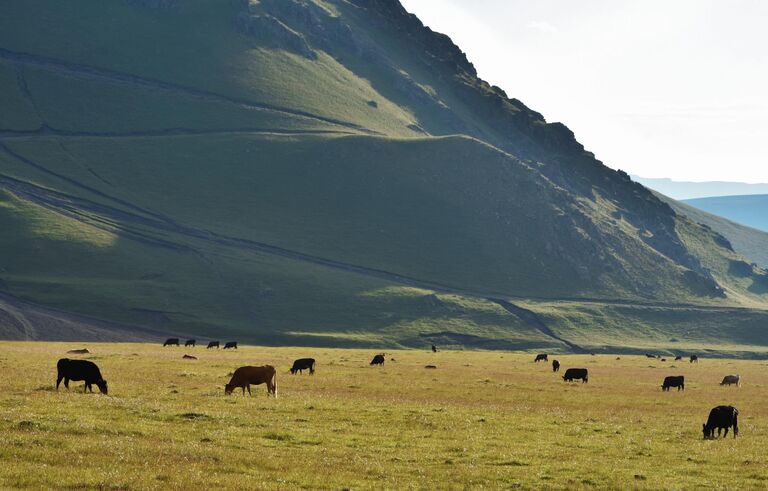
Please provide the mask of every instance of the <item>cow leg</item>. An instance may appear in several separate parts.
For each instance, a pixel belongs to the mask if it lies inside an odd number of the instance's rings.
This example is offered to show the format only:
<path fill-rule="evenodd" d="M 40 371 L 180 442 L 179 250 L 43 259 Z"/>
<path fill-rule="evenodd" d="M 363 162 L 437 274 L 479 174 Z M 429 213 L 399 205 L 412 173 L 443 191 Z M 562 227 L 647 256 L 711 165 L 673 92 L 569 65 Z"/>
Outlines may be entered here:
<path fill-rule="evenodd" d="M 727 435 L 729 431 L 729 427 L 725 427 L 724 430 L 724 434 L 723 436 L 724 438 L 728 436 Z"/>
<path fill-rule="evenodd" d="M 69 389 L 69 378 L 65 377 L 64 380 L 65 389 L 66 387 L 68 391 Z"/>
<path fill-rule="evenodd" d="M 59 390 L 59 386 L 64 377 L 60 376 L 57 379 L 56 385 L 56 389 L 57 391 Z"/>
<path fill-rule="evenodd" d="M 249 395 L 250 398 L 252 396 L 251 387 L 249 383 L 247 386 L 247 387 Z"/>

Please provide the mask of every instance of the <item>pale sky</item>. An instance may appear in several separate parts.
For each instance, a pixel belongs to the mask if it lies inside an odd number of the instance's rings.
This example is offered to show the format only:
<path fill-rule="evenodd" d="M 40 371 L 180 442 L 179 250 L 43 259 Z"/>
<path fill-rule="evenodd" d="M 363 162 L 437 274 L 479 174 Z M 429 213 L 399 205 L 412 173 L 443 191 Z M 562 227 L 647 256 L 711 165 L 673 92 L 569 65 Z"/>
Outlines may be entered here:
<path fill-rule="evenodd" d="M 561 121 L 574 131 L 578 140 L 608 166 L 646 177 L 663 177 L 693 181 L 718 180 L 768 183 L 768 0 L 401 0 L 404 6 L 434 30 L 448 34 L 476 66 L 480 76 L 544 115 L 548 122 Z"/>

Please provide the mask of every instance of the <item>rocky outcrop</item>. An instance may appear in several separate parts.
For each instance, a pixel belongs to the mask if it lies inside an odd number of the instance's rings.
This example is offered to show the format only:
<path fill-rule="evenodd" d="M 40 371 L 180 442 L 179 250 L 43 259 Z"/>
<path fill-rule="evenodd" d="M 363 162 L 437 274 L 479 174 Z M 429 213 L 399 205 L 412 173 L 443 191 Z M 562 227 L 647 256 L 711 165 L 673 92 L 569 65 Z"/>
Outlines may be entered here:
<path fill-rule="evenodd" d="M 273 16 L 266 13 L 254 13 L 250 4 L 237 15 L 235 24 L 239 31 L 252 37 L 264 46 L 282 49 L 295 53 L 312 60 L 317 59 L 317 54 L 310 46 L 303 34 L 293 29 Z"/>

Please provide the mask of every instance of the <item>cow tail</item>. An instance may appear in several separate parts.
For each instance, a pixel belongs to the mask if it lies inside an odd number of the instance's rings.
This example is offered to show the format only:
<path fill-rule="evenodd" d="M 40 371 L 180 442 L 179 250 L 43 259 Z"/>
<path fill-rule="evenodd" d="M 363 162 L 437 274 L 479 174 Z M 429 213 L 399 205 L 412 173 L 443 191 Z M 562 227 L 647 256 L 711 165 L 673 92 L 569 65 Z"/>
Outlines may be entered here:
<path fill-rule="evenodd" d="M 734 409 L 734 413 L 733 426 L 734 437 L 738 435 L 738 410 Z"/>
<path fill-rule="evenodd" d="M 276 392 L 276 386 L 277 370 L 275 370 L 274 373 L 273 380 L 273 384 L 274 392 L 273 394 L 275 398 L 277 397 Z"/>

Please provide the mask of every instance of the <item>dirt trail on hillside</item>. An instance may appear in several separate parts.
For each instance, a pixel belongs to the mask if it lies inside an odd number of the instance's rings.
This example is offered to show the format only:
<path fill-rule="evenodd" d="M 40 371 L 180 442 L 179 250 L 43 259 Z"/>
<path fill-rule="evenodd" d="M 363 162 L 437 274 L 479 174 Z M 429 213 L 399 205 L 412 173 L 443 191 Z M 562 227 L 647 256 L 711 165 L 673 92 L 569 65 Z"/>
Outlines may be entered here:
<path fill-rule="evenodd" d="M 42 306 L 22 300 L 4 293 L 0 293 L 0 339 L 13 340 L 78 341 L 133 342 L 151 341 L 156 342 L 170 335 L 179 335 L 171 331 L 159 331 L 139 326 L 107 321 Z"/>
<path fill-rule="evenodd" d="M 355 130 L 359 132 L 370 134 L 379 134 L 374 131 L 353 123 L 323 116 L 304 111 L 279 106 L 226 96 L 218 93 L 138 76 L 102 68 L 71 63 L 48 57 L 13 51 L 0 48 L 0 59 L 14 64 L 38 67 L 57 73 L 81 78 L 103 80 L 145 88 L 165 91 L 205 100 L 228 104 L 251 110 L 263 111 L 321 122 Z"/>

